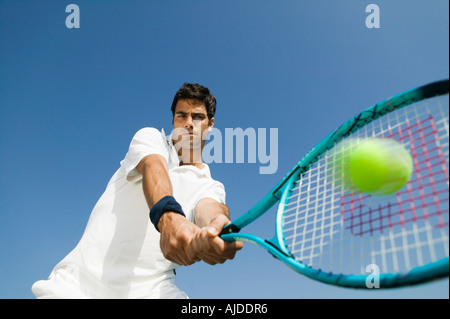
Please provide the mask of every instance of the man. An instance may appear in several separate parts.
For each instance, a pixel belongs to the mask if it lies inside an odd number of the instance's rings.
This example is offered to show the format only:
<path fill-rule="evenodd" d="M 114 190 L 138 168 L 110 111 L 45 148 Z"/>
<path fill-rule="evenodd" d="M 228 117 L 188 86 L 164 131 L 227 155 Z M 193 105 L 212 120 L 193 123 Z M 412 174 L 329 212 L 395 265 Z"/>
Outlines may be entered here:
<path fill-rule="evenodd" d="M 234 258 L 236 251 L 242 248 L 242 242 L 224 242 L 218 235 L 224 225 L 229 223 L 229 211 L 225 203 L 225 191 L 223 185 L 211 178 L 208 166 L 202 162 L 201 156 L 207 134 L 213 128 L 216 103 L 208 88 L 195 84 L 185 83 L 176 94 L 172 103 L 173 123 L 173 134 L 166 137 L 164 133 L 152 128 L 144 128 L 137 132 L 121 165 L 109 182 L 105 191 L 93 209 L 84 233 L 79 243 L 53 270 L 48 280 L 42 280 L 35 283 L 31 289 L 37 298 L 187 298 L 186 294 L 175 286 L 175 269 L 180 265 L 189 265 L 201 260 L 212 265 Z"/>

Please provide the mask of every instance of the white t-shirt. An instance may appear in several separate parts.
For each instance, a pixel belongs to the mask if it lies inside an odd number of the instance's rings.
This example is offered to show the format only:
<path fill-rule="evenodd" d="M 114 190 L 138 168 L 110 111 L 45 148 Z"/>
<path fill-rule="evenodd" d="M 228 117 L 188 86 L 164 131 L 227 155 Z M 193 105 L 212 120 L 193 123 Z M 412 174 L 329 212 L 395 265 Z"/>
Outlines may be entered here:
<path fill-rule="evenodd" d="M 189 165 L 179 166 L 179 160 L 170 136 L 166 137 L 164 133 L 152 128 L 145 128 L 138 131 L 133 138 L 128 151 L 119 168 L 109 182 L 105 191 L 93 209 L 84 233 L 79 243 L 52 271 L 48 280 L 37 281 L 31 288 L 37 298 L 187 298 L 186 294 L 175 287 L 175 268 L 180 266 L 165 259 L 160 249 L 160 234 L 151 223 L 149 219 L 149 209 L 143 191 L 141 174 L 135 168 L 145 156 L 152 154 L 160 154 L 167 160 L 174 196 L 182 207 L 187 219 L 193 221 L 195 207 L 200 199 L 208 197 L 225 204 L 225 190 L 222 184 L 212 179 L 207 165 L 202 169 Z"/>

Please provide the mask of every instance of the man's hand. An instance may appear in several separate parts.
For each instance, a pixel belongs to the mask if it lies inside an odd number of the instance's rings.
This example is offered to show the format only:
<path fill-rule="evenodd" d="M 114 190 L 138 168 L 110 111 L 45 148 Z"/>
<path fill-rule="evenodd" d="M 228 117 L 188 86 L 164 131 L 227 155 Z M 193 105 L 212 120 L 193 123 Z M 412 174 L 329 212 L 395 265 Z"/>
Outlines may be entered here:
<path fill-rule="evenodd" d="M 210 198 L 205 198 L 199 201 L 195 210 L 195 217 L 197 225 L 189 221 L 183 216 L 177 213 L 167 212 L 162 215 L 158 224 L 158 228 L 161 234 L 160 241 L 160 248 L 165 258 L 180 265 L 191 265 L 196 262 L 202 260 L 212 265 L 234 258 L 236 251 L 242 248 L 242 242 L 237 242 L 229 243 L 224 241 L 218 236 L 223 226 L 229 223 L 229 215 L 228 206 L 221 204 Z M 168 165 L 165 159 L 161 155 L 153 154 L 145 157 L 140 162 L 137 167 L 138 171 L 143 175 L 143 189 L 145 197 L 150 208 L 164 196 L 174 194 L 168 172 Z"/>
<path fill-rule="evenodd" d="M 229 259 L 233 259 L 237 251 L 243 248 L 243 242 L 227 242 L 221 239 L 219 235 L 224 225 L 230 224 L 230 220 L 224 215 L 220 214 L 213 218 L 208 226 L 202 228 L 196 235 L 191 244 L 196 256 L 210 265 L 214 265 L 218 263 L 223 263 Z"/>
<path fill-rule="evenodd" d="M 161 234 L 160 241 L 160 248 L 165 258 L 180 265 L 186 266 L 191 265 L 195 262 L 201 260 L 196 255 L 191 244 L 192 241 L 200 230 L 200 228 L 188 220 L 183 216 L 177 213 L 166 212 L 162 216 L 158 224 L 158 228 Z"/>
<path fill-rule="evenodd" d="M 187 219 L 179 214 L 175 213 L 166 212 L 161 218 L 158 224 L 158 228 L 161 232 L 160 246 L 165 258 L 178 264 L 188 266 L 198 261 L 202 260 L 211 265 L 224 262 L 229 259 L 233 259 L 237 251 L 243 247 L 243 242 L 225 242 L 218 236 L 223 226 L 227 225 L 230 221 L 223 215 L 217 215 L 208 226 L 201 228 L 187 220 Z"/>

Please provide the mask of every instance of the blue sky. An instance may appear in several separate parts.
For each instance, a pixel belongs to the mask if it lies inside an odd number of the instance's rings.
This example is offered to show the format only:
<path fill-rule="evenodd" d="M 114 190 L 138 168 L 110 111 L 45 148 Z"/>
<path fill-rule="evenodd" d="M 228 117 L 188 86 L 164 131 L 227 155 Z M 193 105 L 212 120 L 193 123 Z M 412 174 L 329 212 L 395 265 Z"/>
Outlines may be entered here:
<path fill-rule="evenodd" d="M 30 288 L 34 281 L 46 278 L 54 266 L 76 245 L 82 234 L 91 211 L 126 152 L 133 134 L 142 127 L 151 126 L 171 132 L 170 104 L 177 89 L 185 82 L 197 82 L 210 87 L 218 101 L 216 128 L 278 128 L 278 171 L 270 175 L 259 174 L 259 164 L 210 164 L 212 175 L 226 186 L 228 204 L 234 218 L 243 213 L 264 195 L 308 150 L 339 125 L 364 109 L 399 92 L 449 76 L 449 33 L 448 0 L 400 0 L 351 0 L 329 1 L 296 0 L 280 1 L 271 0 L 103 1 L 0 1 L 0 298 L 33 298 Z M 416 287 L 384 291 L 357 291 L 327 286 L 298 275 L 258 247 L 247 243 L 235 260 L 213 267 L 201 263 L 178 270 L 177 284 L 193 298 L 449 298 L 449 279 Z M 381 28 L 367 29 L 365 6 L 375 2 L 380 8 Z M 66 5 L 76 3 L 80 9 L 80 29 L 66 29 Z M 273 217 L 267 216 L 248 231 L 264 236 L 272 237 Z"/>

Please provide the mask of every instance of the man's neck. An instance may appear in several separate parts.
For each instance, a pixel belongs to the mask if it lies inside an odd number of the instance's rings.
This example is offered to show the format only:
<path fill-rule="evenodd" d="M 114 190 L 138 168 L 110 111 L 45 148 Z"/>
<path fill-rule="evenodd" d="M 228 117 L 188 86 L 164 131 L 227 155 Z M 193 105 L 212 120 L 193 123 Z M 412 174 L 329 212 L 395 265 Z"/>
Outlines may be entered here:
<path fill-rule="evenodd" d="M 178 155 L 180 162 L 180 166 L 185 165 L 191 165 L 195 166 L 200 169 L 204 168 L 205 164 L 203 163 L 201 153 L 203 152 L 197 152 L 199 151 L 192 150 L 186 154 L 185 153 L 187 152 L 182 152 L 182 150 L 180 150 L 178 154 Z"/>
<path fill-rule="evenodd" d="M 205 165 L 204 163 L 185 163 L 181 161 L 180 162 L 180 166 L 189 165 L 195 166 L 196 167 L 200 169 L 202 169 L 206 166 Z"/>

